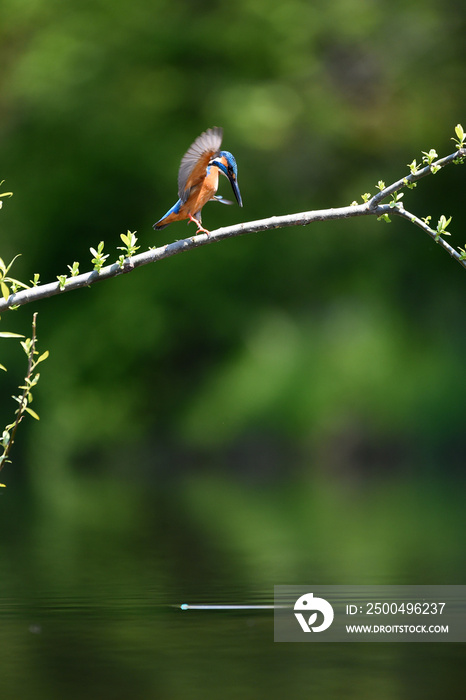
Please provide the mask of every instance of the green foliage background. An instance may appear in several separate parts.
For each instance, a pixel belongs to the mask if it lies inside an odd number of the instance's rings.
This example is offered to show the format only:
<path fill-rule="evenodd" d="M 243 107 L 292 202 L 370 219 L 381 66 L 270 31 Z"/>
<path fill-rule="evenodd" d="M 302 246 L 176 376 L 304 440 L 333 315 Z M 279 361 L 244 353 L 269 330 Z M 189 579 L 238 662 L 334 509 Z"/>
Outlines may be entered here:
<path fill-rule="evenodd" d="M 38 310 L 39 350 L 50 349 L 34 404 L 41 423 L 24 423 L 3 481 L 41 515 L 41 537 L 66 525 L 101 536 L 100 557 L 108 534 L 118 542 L 124 524 L 136 536 L 145 528 L 167 535 L 165 520 L 147 520 L 150 509 L 168 504 L 217 552 L 217 532 L 223 532 L 225 550 L 264 557 L 263 585 L 308 574 L 312 565 L 282 529 L 296 516 L 293 494 L 314 481 L 331 515 L 326 523 L 335 537 L 348 527 L 348 561 L 322 559 L 320 572 L 332 572 L 334 582 L 375 580 L 378 570 L 413 583 L 409 549 L 397 550 L 403 531 L 411 528 L 426 579 L 449 583 L 460 582 L 464 564 L 460 551 L 459 501 L 446 518 L 453 493 L 464 486 L 465 340 L 464 325 L 465 272 L 420 231 L 399 219 L 388 225 L 360 219 L 247 236 L 191 252 L 104 283 L 4 315 L 2 326 L 27 335 L 32 312 Z M 14 194 L 1 211 L 1 256 L 6 260 L 21 252 L 14 276 L 52 281 L 77 259 L 83 271 L 91 268 L 89 248 L 103 240 L 116 259 L 120 233 L 137 230 L 143 248 L 185 237 L 192 229 L 180 223 L 156 234 L 150 226 L 175 202 L 177 170 L 182 154 L 198 134 L 214 124 L 224 127 L 224 145 L 237 158 L 244 209 L 209 204 L 203 212 L 207 227 L 311 209 L 343 205 L 408 172 L 407 164 L 432 147 L 442 156 L 452 151 L 453 125 L 466 122 L 463 83 L 465 52 L 465 6 L 452 0 L 306 2 L 134 0 L 130 3 L 110 1 L 2 0 L 0 32 L 0 177 Z M 453 215 L 451 244 L 464 246 L 464 168 L 449 167 L 405 194 L 405 205 L 421 216 Z M 13 403 L 8 400 L 23 369 L 23 356 L 9 343 L 1 358 L 10 370 L 2 379 L 1 416 L 9 423 Z M 381 481 L 384 504 L 375 514 L 357 500 Z M 375 517 L 379 538 L 358 551 L 361 533 L 369 533 Z M 137 521 L 141 489 L 156 494 Z M 440 538 L 431 562 L 429 522 Z M 257 581 L 258 572 L 245 566 L 245 580 Z M 290 490 L 284 504 L 274 501 L 283 488 Z M 404 517 L 400 502 L 411 493 Z M 304 509 L 292 529 L 305 523 Z M 400 539 L 390 528 L 400 521 Z M 188 567 L 180 578 L 191 581 Z"/>
<path fill-rule="evenodd" d="M 4 3 L 2 30 L 2 172 L 16 196 L 2 213 L 4 258 L 22 252 L 21 271 L 26 280 L 39 270 L 43 281 L 52 280 L 76 260 L 89 269 L 89 246 L 104 238 L 108 252 L 116 248 L 120 232 L 136 229 L 144 247 L 187 235 L 184 223 L 154 235 L 150 225 L 175 201 L 178 160 L 195 135 L 212 124 L 224 125 L 226 146 L 237 155 L 245 210 L 209 206 L 204 215 L 209 227 L 270 215 L 348 203 L 364 191 L 374 191 L 377 179 L 401 176 L 410 160 L 429 147 L 449 153 L 452 126 L 461 119 L 460 69 L 464 51 L 461 21 L 442 2 L 382 4 L 339 2 L 325 8 L 309 2 L 170 3 L 136 0 L 129 9 L 118 3 Z M 384 227 L 371 220 L 335 223 L 235 240 L 173 260 L 97 288 L 41 304 L 40 339 L 53 351 L 40 401 L 44 423 L 35 429 L 35 454 L 69 469 L 82 454 L 108 449 L 109 442 L 134 453 L 144 440 L 156 457 L 160 443 L 174 442 L 183 449 L 223 449 L 259 433 L 265 441 L 281 439 L 305 446 L 305 451 L 326 450 L 342 434 L 362 441 L 404 442 L 429 455 L 462 440 L 462 389 L 464 337 L 461 320 L 463 274 L 419 232 L 400 222 Z M 451 169 L 409 194 L 409 205 L 422 215 L 453 214 L 453 242 L 460 246 L 462 170 Z"/>

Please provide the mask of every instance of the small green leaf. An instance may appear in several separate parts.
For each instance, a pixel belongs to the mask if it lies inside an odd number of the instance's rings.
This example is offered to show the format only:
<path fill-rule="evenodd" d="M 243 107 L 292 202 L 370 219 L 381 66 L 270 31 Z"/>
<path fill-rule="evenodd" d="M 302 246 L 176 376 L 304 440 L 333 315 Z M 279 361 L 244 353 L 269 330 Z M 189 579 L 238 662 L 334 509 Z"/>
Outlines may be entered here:
<path fill-rule="evenodd" d="M 126 246 L 119 246 L 116 248 L 124 252 L 125 257 L 132 257 L 139 248 L 136 244 L 138 240 L 134 232 L 128 231 L 127 234 L 120 234 L 120 238 L 125 245 Z"/>
<path fill-rule="evenodd" d="M 13 196 L 13 193 L 11 192 L 5 192 L 0 194 L 0 197 L 9 197 Z M 1 180 L 3 181 L 0 181 L 0 187 L 5 181 L 6 180 Z"/>
<path fill-rule="evenodd" d="M 6 280 L 11 284 L 13 293 L 16 293 L 20 288 L 25 289 L 29 289 L 29 285 L 26 284 L 20 281 L 10 277 L 7 277 Z"/>
<path fill-rule="evenodd" d="M 46 360 L 49 356 L 49 352 L 47 349 L 45 352 L 41 354 L 39 358 L 37 359 L 36 364 Z"/>
<path fill-rule="evenodd" d="M 3 338 L 22 338 L 25 336 L 23 335 L 11 332 L 0 332 L 0 337 Z"/>
<path fill-rule="evenodd" d="M 17 254 L 11 261 L 7 267 L 6 266 L 6 270 L 5 274 L 7 274 L 10 269 L 18 257 L 21 257 L 21 254 Z"/>
<path fill-rule="evenodd" d="M 105 242 L 101 241 L 96 249 L 91 246 L 90 251 L 94 256 L 91 261 L 93 263 L 95 271 L 100 272 L 100 271 L 109 255 L 108 254 L 104 255 L 103 253 L 104 243 Z"/>
<path fill-rule="evenodd" d="M 3 280 L 1 282 L 0 280 L 0 284 L 2 295 L 6 302 L 7 301 L 8 301 L 10 295 L 10 291 L 8 287 Z"/>
<path fill-rule="evenodd" d="M 442 214 L 439 219 L 436 230 L 435 241 L 438 242 L 440 235 L 452 235 L 446 230 L 449 225 L 452 219 L 452 217 L 447 218 Z"/>
<path fill-rule="evenodd" d="M 40 419 L 38 415 L 34 410 L 27 406 L 25 406 L 25 410 L 34 418 L 39 421 Z"/>
<path fill-rule="evenodd" d="M 430 149 L 430 151 L 428 152 L 422 152 L 423 156 L 423 160 L 426 164 L 431 165 L 433 161 L 437 158 L 438 158 L 438 155 L 435 149 Z"/>
<path fill-rule="evenodd" d="M 466 243 L 464 248 L 459 247 L 458 250 L 460 251 L 460 255 L 459 260 L 461 261 L 466 260 Z"/>
<path fill-rule="evenodd" d="M 40 378 L 40 373 L 37 373 L 28 383 L 28 388 L 31 389 L 37 384 Z M 39 361 L 37 361 L 36 360 L 35 365 L 37 365 Z M 32 401 L 32 397 L 28 400 Z"/>
<path fill-rule="evenodd" d="M 73 265 L 71 266 L 69 265 L 67 266 L 70 271 L 72 277 L 74 277 L 78 275 L 79 273 L 79 262 L 73 262 Z"/>
<path fill-rule="evenodd" d="M 390 208 L 398 207 L 402 209 L 402 205 L 400 201 L 403 198 L 404 194 L 403 192 L 397 192 L 392 195 L 392 199 L 389 204 Z"/>

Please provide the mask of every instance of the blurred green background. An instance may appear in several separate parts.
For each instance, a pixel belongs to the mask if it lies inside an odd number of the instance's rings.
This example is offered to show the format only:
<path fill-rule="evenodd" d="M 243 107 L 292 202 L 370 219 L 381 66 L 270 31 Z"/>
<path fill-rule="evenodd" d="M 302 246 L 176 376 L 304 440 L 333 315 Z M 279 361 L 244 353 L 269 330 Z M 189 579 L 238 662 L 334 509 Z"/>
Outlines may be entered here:
<path fill-rule="evenodd" d="M 23 421 L 10 464 L 2 472 L 0 549 L 4 597 L 17 595 L 20 580 L 31 603 L 79 594 L 89 600 L 110 595 L 155 596 L 162 603 L 192 599 L 265 599 L 278 583 L 463 583 L 466 570 L 464 552 L 465 272 L 417 228 L 395 218 L 389 226 L 371 219 L 353 219 L 240 237 L 175 257 L 92 287 L 3 314 L 1 329 L 29 334 L 32 312 L 38 311 L 39 348 L 49 351 L 33 406 L 42 419 Z M 345 205 L 408 172 L 406 164 L 433 147 L 443 156 L 453 151 L 453 126 L 466 123 L 464 89 L 466 8 L 454 0 L 305 2 L 140 0 L 114 1 L 2 0 L 0 30 L 0 178 L 15 197 L 4 201 L 0 255 L 6 260 L 21 252 L 12 274 L 27 281 L 38 271 L 43 282 L 52 281 L 76 260 L 84 271 L 91 268 L 89 248 L 103 239 L 111 260 L 118 258 L 121 232 L 136 231 L 142 249 L 188 236 L 194 229 L 181 222 L 156 234 L 151 227 L 176 200 L 179 159 L 197 135 L 214 124 L 224 127 L 224 146 L 236 156 L 244 208 L 207 205 L 202 216 L 208 228 L 280 214 Z M 405 194 L 405 205 L 420 216 L 453 216 L 451 245 L 461 246 L 465 170 L 452 165 Z M 24 371 L 25 357 L 13 341 L 2 341 L 1 425 L 11 421 L 14 393 Z M 399 698 L 406 670 L 390 663 L 379 687 L 367 682 L 365 656 L 347 697 Z M 253 662 L 240 673 L 254 675 L 274 698 L 283 683 L 301 688 L 304 675 Z M 205 634 L 203 647 L 182 657 L 186 668 L 213 654 L 219 637 Z M 457 660 L 451 651 L 437 670 L 452 682 Z M 185 689 L 167 672 L 166 697 L 184 697 Z M 217 676 L 205 667 L 198 678 L 200 698 Z M 270 626 L 259 639 L 264 656 L 274 653 Z M 121 666 L 119 684 L 130 686 L 138 669 Z M 137 636 L 132 626 L 119 640 L 122 648 Z M 344 692 L 325 678 L 321 685 L 341 698 Z M 222 665 L 217 680 L 227 698 Z M 432 681 L 421 697 L 439 690 Z M 76 658 L 76 638 L 67 658 Z M 58 688 L 44 685 L 44 697 Z"/>

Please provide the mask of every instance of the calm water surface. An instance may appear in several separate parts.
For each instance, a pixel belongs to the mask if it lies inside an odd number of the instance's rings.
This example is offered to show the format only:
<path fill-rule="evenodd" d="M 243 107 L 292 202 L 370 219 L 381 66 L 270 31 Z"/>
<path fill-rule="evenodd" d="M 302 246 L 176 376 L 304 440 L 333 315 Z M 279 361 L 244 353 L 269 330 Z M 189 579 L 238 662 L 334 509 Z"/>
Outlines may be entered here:
<path fill-rule="evenodd" d="M 301 698 L 305 697 L 398 699 L 460 697 L 464 686 L 465 648 L 459 644 L 274 644 L 272 611 L 181 611 L 181 603 L 272 604 L 274 583 L 463 583 L 464 559 L 460 538 L 462 511 L 450 498 L 444 508 L 436 488 L 420 496 L 415 488 L 410 494 L 410 516 L 404 507 L 394 519 L 396 492 L 387 497 L 386 489 L 349 499 L 342 509 L 343 494 L 322 491 L 316 502 L 307 494 L 265 492 L 215 483 L 206 494 L 206 484 L 195 483 L 178 494 L 153 495 L 126 488 L 108 493 L 103 485 L 84 502 L 44 508 L 29 502 L 27 510 L 3 497 L 0 598 L 1 699 L 38 698 L 142 698 Z"/>

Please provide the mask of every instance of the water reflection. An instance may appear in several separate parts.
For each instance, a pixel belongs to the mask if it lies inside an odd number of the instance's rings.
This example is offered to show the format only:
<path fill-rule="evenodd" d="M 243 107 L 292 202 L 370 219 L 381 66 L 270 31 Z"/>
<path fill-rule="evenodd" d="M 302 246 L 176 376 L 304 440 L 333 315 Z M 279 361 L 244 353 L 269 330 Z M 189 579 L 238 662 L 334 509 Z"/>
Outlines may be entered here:
<path fill-rule="evenodd" d="M 199 475 L 157 490 L 90 479 L 74 484 L 75 494 L 64 494 L 60 503 L 31 501 L 22 511 L 18 492 L 3 496 L 0 597 L 0 642 L 2 653 L 2 698 L 96 697 L 104 698 L 276 698 L 315 695 L 339 698 L 451 697 L 460 688 L 463 647 L 455 644 L 274 644 L 271 610 L 180 610 L 181 603 L 273 605 L 273 585 L 307 583 L 462 583 L 465 572 L 462 538 L 463 508 L 459 490 L 446 484 L 373 483 L 362 492 L 346 492 L 334 483 L 312 482 L 251 487 L 233 479 Z"/>

